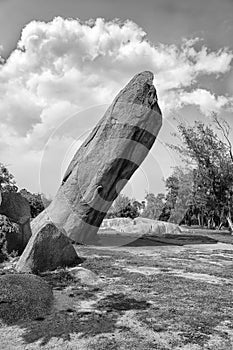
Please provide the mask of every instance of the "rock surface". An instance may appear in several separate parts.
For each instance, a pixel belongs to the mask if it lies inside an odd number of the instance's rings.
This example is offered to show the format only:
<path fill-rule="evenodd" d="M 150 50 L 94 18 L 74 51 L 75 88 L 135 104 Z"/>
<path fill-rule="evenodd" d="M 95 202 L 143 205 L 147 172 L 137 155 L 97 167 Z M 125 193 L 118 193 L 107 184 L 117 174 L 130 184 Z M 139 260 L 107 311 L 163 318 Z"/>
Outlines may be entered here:
<path fill-rule="evenodd" d="M 65 174 L 61 185 L 54 199 L 48 208 L 35 219 L 33 235 L 48 218 L 58 226 L 66 231 L 67 236 L 79 243 L 90 243 L 94 241 L 100 225 L 112 203 L 145 158 L 151 148 L 162 125 L 162 116 L 157 101 L 156 91 L 153 85 L 153 76 L 151 72 L 145 71 L 135 76 L 117 96 L 102 118 L 79 149 L 73 158 Z"/>
<path fill-rule="evenodd" d="M 179 225 L 173 223 L 162 221 L 138 217 L 139 218 L 134 219 L 134 226 L 142 227 L 142 228 L 147 231 L 145 233 L 153 234 L 158 235 L 172 234 L 176 234 L 178 235 L 182 233 L 182 231 Z"/>
<path fill-rule="evenodd" d="M 122 218 L 104 219 L 100 229 L 107 229 L 108 227 L 119 232 L 136 235 L 142 236 L 143 234 L 154 235 L 176 234 L 178 235 L 182 233 L 182 231 L 179 225 L 167 222 L 145 218 L 140 217 L 133 219 L 126 218 Z"/>
<path fill-rule="evenodd" d="M 46 223 L 36 234 L 32 236 L 27 245 L 16 266 L 16 270 L 20 272 L 30 272 L 35 273 L 54 270 L 59 267 L 70 266 L 81 262 L 81 259 L 79 259 L 75 250 L 69 238 L 60 230 L 52 223 Z"/>
<path fill-rule="evenodd" d="M 19 225 L 20 241 L 19 252 L 23 251 L 29 240 L 32 234 L 30 226 L 30 222 L 31 216 L 30 206 L 28 202 L 21 194 L 12 192 L 4 192 L 0 194 L 0 215 L 6 216 L 10 221 Z M 9 236 L 9 240 L 13 237 Z M 13 245 L 13 242 L 9 243 Z"/>
<path fill-rule="evenodd" d="M 41 317 L 43 317 L 51 310 L 53 302 L 53 295 L 52 288 L 40 277 L 29 274 L 9 274 L 0 276 L 0 324 L 11 324 L 25 320 L 32 320 Z"/>

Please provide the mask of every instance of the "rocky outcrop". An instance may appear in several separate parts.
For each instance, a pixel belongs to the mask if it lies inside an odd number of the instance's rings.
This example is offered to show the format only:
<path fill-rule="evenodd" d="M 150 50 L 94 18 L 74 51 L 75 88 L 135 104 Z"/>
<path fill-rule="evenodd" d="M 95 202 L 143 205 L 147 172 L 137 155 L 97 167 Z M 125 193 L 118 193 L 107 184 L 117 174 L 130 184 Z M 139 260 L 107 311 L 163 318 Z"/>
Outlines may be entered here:
<path fill-rule="evenodd" d="M 21 194 L 12 192 L 2 192 L 0 195 L 0 214 L 5 216 L 12 222 L 17 224 L 19 228 L 19 237 L 17 237 L 17 245 L 12 240 L 13 236 L 9 234 L 7 238 L 9 241 L 9 247 L 14 245 L 14 250 L 18 250 L 20 254 L 23 250 L 32 235 L 30 225 L 30 221 L 31 217 L 30 206 L 28 202 Z"/>
<path fill-rule="evenodd" d="M 100 228 L 105 229 L 110 228 L 117 229 L 119 227 L 129 225 L 133 225 L 133 219 L 129 218 L 115 217 L 117 218 L 104 219 L 102 223 Z"/>
<path fill-rule="evenodd" d="M 52 288 L 40 277 L 29 274 L 7 274 L 0 277 L 0 324 L 11 324 L 25 320 L 31 320 L 43 317 L 51 310 L 53 301 L 53 295 Z"/>
<path fill-rule="evenodd" d="M 121 232 L 124 233 L 135 235 L 135 237 L 140 236 L 144 234 L 157 235 L 174 234 L 178 235 L 182 233 L 181 229 L 179 225 L 167 222 L 140 217 L 134 219 L 126 218 L 122 218 L 104 219 L 101 228 L 107 228 L 109 227 L 115 230 L 119 233 Z"/>
<path fill-rule="evenodd" d="M 79 149 L 72 160 L 65 174 L 61 185 L 55 198 L 47 209 L 36 218 L 33 226 L 38 230 L 48 218 L 58 226 L 66 231 L 67 236 L 77 242 L 84 243 L 91 243 L 95 238 L 100 225 L 112 203 L 145 158 L 151 148 L 162 125 L 162 118 L 160 109 L 158 105 L 156 91 L 153 85 L 153 74 L 147 71 L 136 75 L 117 96 L 102 118 Z"/>
<path fill-rule="evenodd" d="M 41 272 L 54 270 L 59 267 L 72 266 L 83 261 L 78 257 L 78 256 L 69 238 L 55 226 L 51 223 L 46 223 L 36 234 L 32 236 L 27 245 L 16 266 L 16 270 L 20 272 L 37 273 Z"/>
<path fill-rule="evenodd" d="M 143 228 L 144 233 L 148 233 L 152 235 L 162 235 L 171 234 L 178 235 L 182 233 L 181 229 L 179 225 L 168 222 L 158 220 L 154 220 L 145 218 L 137 217 L 139 218 L 134 219 L 134 227 Z"/>

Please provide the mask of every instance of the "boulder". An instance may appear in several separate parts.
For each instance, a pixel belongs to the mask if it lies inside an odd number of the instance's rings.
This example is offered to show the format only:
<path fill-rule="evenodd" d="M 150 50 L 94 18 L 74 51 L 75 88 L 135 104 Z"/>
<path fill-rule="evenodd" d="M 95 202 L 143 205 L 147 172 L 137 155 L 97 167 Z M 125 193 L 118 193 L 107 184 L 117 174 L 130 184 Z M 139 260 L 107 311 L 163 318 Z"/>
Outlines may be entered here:
<path fill-rule="evenodd" d="M 25 320 L 31 320 L 43 317 L 50 312 L 53 304 L 53 295 L 52 288 L 40 277 L 29 274 L 7 274 L 0 277 L 0 324 L 11 324 Z"/>
<path fill-rule="evenodd" d="M 75 280 L 85 285 L 91 285 L 89 286 L 101 284 L 100 283 L 102 282 L 100 278 L 93 272 L 87 269 L 80 267 L 74 267 L 69 269 L 69 273 L 73 276 L 74 280 Z"/>
<path fill-rule="evenodd" d="M 49 219 L 57 226 L 65 230 L 68 237 L 79 243 L 94 243 L 100 225 L 112 203 L 145 158 L 154 143 L 162 124 L 162 116 L 157 101 L 156 89 L 153 85 L 153 76 L 151 72 L 146 71 L 136 75 L 116 97 L 102 118 L 75 154 L 63 178 L 62 183 L 54 199 L 48 208 L 36 218 L 33 225 L 36 229 L 33 234 Z"/>
<path fill-rule="evenodd" d="M 37 273 L 56 269 L 59 267 L 72 266 L 83 261 L 78 257 L 76 252 L 69 238 L 60 230 L 52 223 L 45 223 L 44 227 L 41 228 L 36 234 L 32 236 L 27 245 L 16 266 L 16 270 L 20 272 L 28 272 Z"/>
<path fill-rule="evenodd" d="M 156 220 L 145 218 L 137 217 L 139 218 L 134 219 L 134 227 L 137 227 L 141 226 L 146 232 L 142 232 L 144 233 L 152 235 L 160 235 L 162 236 L 168 234 L 180 235 L 182 232 L 181 228 L 176 224 L 168 222 L 157 220 Z"/>
<path fill-rule="evenodd" d="M 116 217 L 118 218 L 104 219 L 101 225 L 101 228 L 110 228 L 117 229 L 119 227 L 126 226 L 124 225 L 129 225 L 133 224 L 133 220 L 130 218 L 126 218 Z"/>
<path fill-rule="evenodd" d="M 19 249 L 14 249 L 20 251 L 18 252 L 22 252 L 30 238 L 32 234 L 30 226 L 30 222 L 31 216 L 30 206 L 28 202 L 20 193 L 10 192 L 2 192 L 0 195 L 0 215 L 6 216 L 11 222 L 15 223 L 19 226 L 19 230 L 20 238 L 16 241 L 20 241 L 20 245 Z M 14 242 L 12 240 L 13 236 L 8 236 L 9 240 L 11 240 L 10 244 L 14 246 Z"/>

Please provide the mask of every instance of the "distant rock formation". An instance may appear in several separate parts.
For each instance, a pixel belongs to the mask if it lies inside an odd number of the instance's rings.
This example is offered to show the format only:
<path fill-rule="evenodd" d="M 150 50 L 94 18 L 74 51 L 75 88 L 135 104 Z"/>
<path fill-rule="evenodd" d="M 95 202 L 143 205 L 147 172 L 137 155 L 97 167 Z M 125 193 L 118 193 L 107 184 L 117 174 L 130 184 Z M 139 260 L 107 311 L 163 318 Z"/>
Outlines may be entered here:
<path fill-rule="evenodd" d="M 12 222 L 17 224 L 19 228 L 19 236 L 16 241 L 9 233 L 6 238 L 9 243 L 9 249 L 12 250 L 12 249 L 17 250 L 21 253 L 27 244 L 32 234 L 31 232 L 30 223 L 31 215 L 30 206 L 28 202 L 20 193 L 10 192 L 0 192 L 0 214 L 5 216 Z"/>
<path fill-rule="evenodd" d="M 79 243 L 90 243 L 94 241 L 100 225 L 112 203 L 145 158 L 152 146 L 162 125 L 162 116 L 157 101 L 156 89 L 153 85 L 153 73 L 146 71 L 135 76 L 117 96 L 102 118 L 79 149 L 73 158 L 65 174 L 61 185 L 54 199 L 48 208 L 35 219 L 32 228 L 34 235 L 48 218 L 60 228 L 64 228 L 68 237 Z"/>
<path fill-rule="evenodd" d="M 45 226 L 34 235 L 32 236 L 27 245 L 16 266 L 16 270 L 19 272 L 35 273 L 36 274 L 41 272 L 54 270 L 59 267 L 65 267 L 75 265 L 83 261 L 78 257 L 76 252 L 69 238 L 62 233 L 54 224 L 50 223 L 45 223 Z"/>
<path fill-rule="evenodd" d="M 126 218 L 122 218 L 104 219 L 101 228 L 107 228 L 109 227 L 116 231 L 125 233 L 135 235 L 135 237 L 145 234 L 153 236 L 154 235 L 160 235 L 162 236 L 167 234 L 171 234 L 178 235 L 182 233 L 182 231 L 179 225 L 167 222 L 140 217 L 134 219 Z"/>

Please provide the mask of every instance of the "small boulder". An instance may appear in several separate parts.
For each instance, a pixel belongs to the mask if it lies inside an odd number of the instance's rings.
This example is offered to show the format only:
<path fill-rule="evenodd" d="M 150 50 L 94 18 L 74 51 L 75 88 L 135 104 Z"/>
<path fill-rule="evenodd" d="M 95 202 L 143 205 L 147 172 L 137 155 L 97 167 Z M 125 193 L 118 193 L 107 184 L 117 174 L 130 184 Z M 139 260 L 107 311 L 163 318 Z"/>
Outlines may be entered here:
<path fill-rule="evenodd" d="M 0 324 L 12 324 L 20 321 L 37 319 L 46 316 L 52 308 L 53 304 L 53 294 L 52 289 L 47 282 L 46 282 L 41 278 L 37 276 L 29 274 L 9 274 L 0 276 Z"/>
<path fill-rule="evenodd" d="M 37 273 L 41 272 L 54 270 L 60 267 L 72 266 L 83 261 L 78 257 L 78 256 L 69 238 L 60 230 L 51 222 L 45 224 L 36 234 L 32 236 L 27 245 L 23 253 L 18 262 L 16 267 L 17 271 L 22 272 L 28 272 Z"/>
<path fill-rule="evenodd" d="M 80 267 L 74 267 L 69 269 L 69 272 L 75 280 L 80 282 L 85 285 L 96 285 L 102 282 L 100 278 L 93 272 L 87 269 Z"/>

